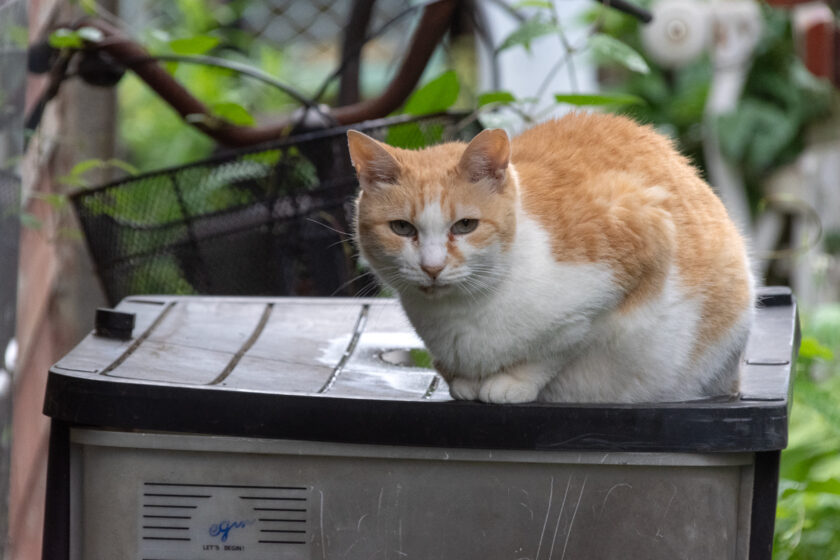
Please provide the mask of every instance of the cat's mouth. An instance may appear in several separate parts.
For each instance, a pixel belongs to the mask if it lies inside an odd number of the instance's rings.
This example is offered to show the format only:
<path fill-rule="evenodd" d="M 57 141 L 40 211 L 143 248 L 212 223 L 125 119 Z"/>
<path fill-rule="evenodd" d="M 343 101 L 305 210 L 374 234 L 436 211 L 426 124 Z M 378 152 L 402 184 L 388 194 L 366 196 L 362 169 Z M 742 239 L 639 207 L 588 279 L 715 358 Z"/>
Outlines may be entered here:
<path fill-rule="evenodd" d="M 448 293 L 451 287 L 450 285 L 432 284 L 427 286 L 418 286 L 418 288 L 421 292 L 427 296 L 432 297 L 439 296 L 443 294 Z"/>

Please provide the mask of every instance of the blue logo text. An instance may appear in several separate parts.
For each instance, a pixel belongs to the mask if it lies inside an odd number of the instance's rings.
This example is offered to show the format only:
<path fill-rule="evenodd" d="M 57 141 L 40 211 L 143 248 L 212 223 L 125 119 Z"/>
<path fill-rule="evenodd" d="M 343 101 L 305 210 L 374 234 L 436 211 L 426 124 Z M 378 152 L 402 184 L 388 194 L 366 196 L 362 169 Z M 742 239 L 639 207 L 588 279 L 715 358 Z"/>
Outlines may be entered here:
<path fill-rule="evenodd" d="M 255 521 L 249 520 L 232 521 L 224 520 L 219 523 L 212 525 L 209 529 L 210 536 L 215 537 L 220 537 L 222 542 L 227 542 L 231 529 L 243 528 Z"/>

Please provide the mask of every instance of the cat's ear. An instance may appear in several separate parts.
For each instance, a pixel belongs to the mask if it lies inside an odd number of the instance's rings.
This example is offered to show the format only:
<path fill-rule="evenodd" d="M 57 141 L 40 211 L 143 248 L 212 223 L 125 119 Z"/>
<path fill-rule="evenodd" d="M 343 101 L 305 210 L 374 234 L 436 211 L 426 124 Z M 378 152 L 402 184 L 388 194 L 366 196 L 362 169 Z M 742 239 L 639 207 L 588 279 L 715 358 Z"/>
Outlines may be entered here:
<path fill-rule="evenodd" d="M 363 188 L 380 183 L 392 184 L 397 182 L 400 171 L 399 165 L 383 144 L 358 131 L 350 130 L 347 133 L 348 143 L 351 160 L 356 170 L 360 184 Z"/>
<path fill-rule="evenodd" d="M 510 143 L 507 133 L 501 129 L 489 129 L 481 132 L 469 143 L 458 165 L 461 175 L 471 182 L 478 182 L 487 179 L 491 180 L 500 190 L 504 182 L 506 171 L 509 163 L 511 150 Z"/>

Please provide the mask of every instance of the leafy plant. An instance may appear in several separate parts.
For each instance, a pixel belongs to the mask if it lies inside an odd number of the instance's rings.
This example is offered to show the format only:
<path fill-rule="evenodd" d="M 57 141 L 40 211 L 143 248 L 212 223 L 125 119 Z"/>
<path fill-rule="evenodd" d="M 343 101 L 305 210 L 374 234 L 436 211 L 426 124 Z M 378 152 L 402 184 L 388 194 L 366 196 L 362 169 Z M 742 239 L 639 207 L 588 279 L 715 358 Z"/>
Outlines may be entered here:
<path fill-rule="evenodd" d="M 48 40 L 50 46 L 60 49 L 64 48 L 77 49 L 82 47 L 86 41 L 95 43 L 101 41 L 104 37 L 101 30 L 91 27 L 82 27 L 76 30 L 61 28 L 51 33 Z"/>
<path fill-rule="evenodd" d="M 555 100 L 559 103 L 566 103 L 578 106 L 599 106 L 606 105 L 610 106 L 636 104 L 643 104 L 644 100 L 637 96 L 630 94 L 617 94 L 558 94 L 554 96 Z"/>
<path fill-rule="evenodd" d="M 618 107 L 646 103 L 642 97 L 624 92 L 586 93 L 577 92 L 574 62 L 574 58 L 590 50 L 597 60 L 622 67 L 633 73 L 647 74 L 650 70 L 646 61 L 631 45 L 599 32 L 600 24 L 592 25 L 579 44 L 572 44 L 552 2 L 526 0 L 513 5 L 512 9 L 533 9 L 531 17 L 524 19 L 521 24 L 502 40 L 495 50 L 497 54 L 512 48 L 522 48 L 531 53 L 532 43 L 541 38 L 556 37 L 561 49 L 540 50 L 540 56 L 545 56 L 546 52 L 557 53 L 557 59 L 531 97 L 518 98 L 509 91 L 491 91 L 480 94 L 476 100 L 474 113 L 467 121 L 478 119 L 488 126 L 509 125 L 503 120 L 497 123 L 494 114 L 500 107 L 510 110 L 528 125 L 539 122 L 547 112 L 553 111 L 553 106 L 538 109 L 537 105 L 558 72 L 565 68 L 569 73 L 572 91 L 556 92 L 552 98 L 556 103 L 583 107 L 592 106 L 614 110 Z"/>
<path fill-rule="evenodd" d="M 65 175 L 58 178 L 58 182 L 63 185 L 72 188 L 87 187 L 91 186 L 85 175 L 91 171 L 112 168 L 120 170 L 130 175 L 135 175 L 139 173 L 138 169 L 129 163 L 115 158 L 104 160 L 98 158 L 94 158 L 79 162 Z"/>
<path fill-rule="evenodd" d="M 840 304 L 831 304 L 821 308 L 806 318 L 794 384 L 792 413 L 789 429 L 789 447 L 783 451 L 780 472 L 780 488 L 774 549 L 774 558 L 781 560 L 796 559 L 840 558 L 840 425 L 840 315 Z"/>
<path fill-rule="evenodd" d="M 719 119 L 717 130 L 722 151 L 742 171 L 750 200 L 755 207 L 762 197 L 762 181 L 769 173 L 792 160 L 802 151 L 809 126 L 829 116 L 831 107 L 830 86 L 811 75 L 800 62 L 794 48 L 790 20 L 786 11 L 762 6 L 764 33 L 755 53 L 742 95 L 735 110 Z M 607 83 L 644 99 L 645 103 L 621 107 L 620 111 L 642 122 L 653 124 L 676 140 L 682 152 L 687 154 L 701 170 L 706 168 L 701 145 L 703 138 L 701 124 L 713 73 L 711 61 L 705 56 L 681 68 L 666 70 L 645 57 L 650 72 L 645 74 L 624 72 L 603 61 L 603 77 Z M 599 22 L 602 32 L 642 51 L 638 21 L 613 10 L 599 8 L 588 13 L 587 20 L 592 23 Z"/>
<path fill-rule="evenodd" d="M 832 85 L 815 77 L 808 71 L 795 53 L 790 21 L 786 14 L 778 10 L 764 8 L 764 34 L 759 44 L 740 100 L 735 110 L 721 117 L 717 125 L 723 153 L 742 170 L 749 195 L 755 204 L 762 197 L 761 182 L 769 172 L 795 159 L 804 148 L 805 132 L 810 125 L 830 116 L 832 99 Z"/>
<path fill-rule="evenodd" d="M 280 77 L 281 81 L 298 84 L 301 75 L 294 76 L 285 54 L 267 41 L 242 31 L 237 25 L 247 6 L 246 2 L 236 1 L 221 3 L 206 0 L 179 0 L 175 2 L 152 2 L 148 7 L 156 17 L 154 26 L 141 31 L 141 41 L 153 55 L 205 56 L 210 55 L 250 67 L 267 75 Z M 208 157 L 215 147 L 214 142 L 185 122 L 163 101 L 130 73 L 119 84 L 118 91 L 121 114 L 119 122 L 120 140 L 126 151 L 126 158 L 144 172 L 188 163 Z M 289 113 L 301 105 L 284 92 L 225 68 L 174 61 L 164 64 L 168 71 L 194 95 L 208 106 L 214 117 L 241 126 L 254 125 L 260 113 Z"/>
<path fill-rule="evenodd" d="M 622 104 L 616 110 L 641 122 L 651 124 L 676 140 L 681 152 L 689 156 L 695 165 L 703 169 L 701 121 L 712 74 L 711 66 L 707 58 L 703 58 L 677 70 L 667 70 L 659 66 L 645 55 L 640 38 L 640 24 L 636 19 L 616 11 L 599 6 L 586 14 L 585 21 L 599 29 L 602 35 L 612 37 L 631 47 L 644 61 L 648 69 L 646 73 L 632 72 L 602 57 L 595 57 L 601 69 L 600 78 L 606 88 L 613 88 L 642 99 L 644 103 Z"/>
<path fill-rule="evenodd" d="M 530 52 L 531 48 L 531 42 L 540 37 L 547 35 L 555 35 L 563 30 L 556 21 L 546 17 L 541 12 L 534 17 L 525 21 L 515 30 L 505 38 L 497 48 L 497 53 L 515 46 L 521 46 Z M 549 5 L 547 11 L 552 12 L 554 7 Z"/>

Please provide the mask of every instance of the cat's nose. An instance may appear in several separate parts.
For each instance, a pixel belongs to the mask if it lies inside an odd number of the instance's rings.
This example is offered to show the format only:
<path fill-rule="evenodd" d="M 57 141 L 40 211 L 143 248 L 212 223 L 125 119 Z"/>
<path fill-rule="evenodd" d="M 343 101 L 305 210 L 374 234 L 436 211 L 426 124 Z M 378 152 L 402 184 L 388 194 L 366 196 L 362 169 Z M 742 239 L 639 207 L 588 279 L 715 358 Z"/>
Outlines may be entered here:
<path fill-rule="evenodd" d="M 439 274 L 444 268 L 444 265 L 433 266 L 425 265 L 421 265 L 421 269 L 433 280 L 435 280 Z"/>

